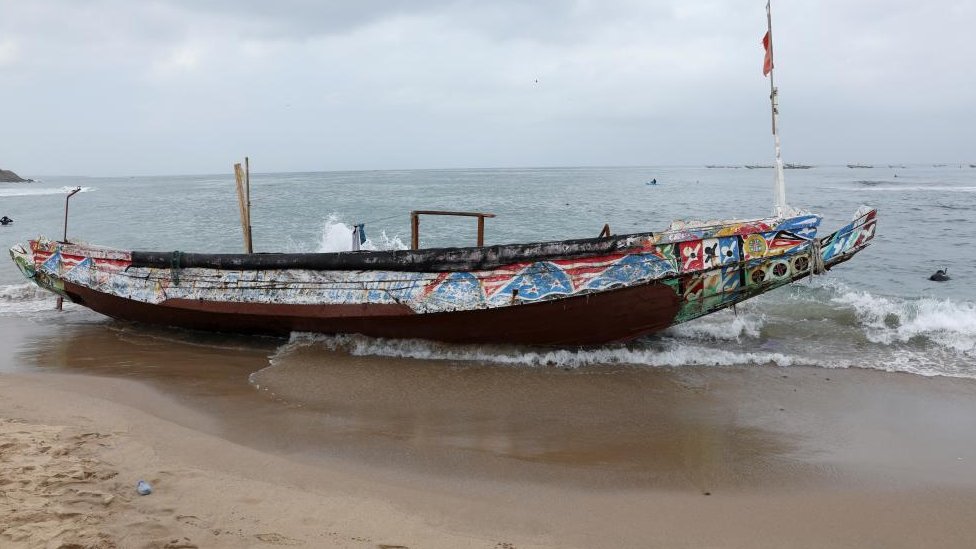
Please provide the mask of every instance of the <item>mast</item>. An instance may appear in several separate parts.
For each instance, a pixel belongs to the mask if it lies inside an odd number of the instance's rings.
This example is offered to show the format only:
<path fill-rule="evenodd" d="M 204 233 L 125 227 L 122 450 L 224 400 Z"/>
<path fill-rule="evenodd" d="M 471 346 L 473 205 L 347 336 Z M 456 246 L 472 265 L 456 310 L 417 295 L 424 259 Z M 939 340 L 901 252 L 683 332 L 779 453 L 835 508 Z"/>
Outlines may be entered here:
<path fill-rule="evenodd" d="M 234 164 L 236 187 L 237 191 L 245 253 L 249 254 L 253 253 L 251 234 L 250 211 L 249 172 L 249 159 L 245 157 L 245 168 L 239 163 Z"/>
<path fill-rule="evenodd" d="M 251 220 L 250 215 L 251 210 L 250 189 L 249 157 L 245 157 L 245 181 L 246 203 L 247 222 L 246 233 L 246 245 L 248 254 L 253 253 Z"/>
<path fill-rule="evenodd" d="M 784 176 L 784 166 L 781 155 L 781 145 L 778 130 L 778 90 L 774 85 L 773 40 L 771 26 L 771 13 L 770 0 L 767 0 L 767 34 L 764 43 L 768 63 L 770 87 L 771 91 L 770 95 L 772 124 L 772 133 L 774 137 L 775 157 L 774 202 L 774 214 L 778 217 L 783 217 L 791 212 L 786 200 L 786 196 Z"/>

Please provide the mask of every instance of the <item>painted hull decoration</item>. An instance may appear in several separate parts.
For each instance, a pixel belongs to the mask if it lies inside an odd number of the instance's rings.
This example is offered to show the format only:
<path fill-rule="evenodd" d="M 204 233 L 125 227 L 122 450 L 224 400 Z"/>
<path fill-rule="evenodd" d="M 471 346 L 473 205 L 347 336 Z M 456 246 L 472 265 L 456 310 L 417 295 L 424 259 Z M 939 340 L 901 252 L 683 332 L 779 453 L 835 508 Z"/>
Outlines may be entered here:
<path fill-rule="evenodd" d="M 72 301 L 118 319 L 207 330 L 285 335 L 294 330 L 479 343 L 492 342 L 549 345 L 592 345 L 630 340 L 732 305 L 844 261 L 868 245 L 874 234 L 876 210 L 861 210 L 852 222 L 829 236 L 817 239 L 820 216 L 807 215 L 740 222 L 676 223 L 663 232 L 548 243 L 379 252 L 362 251 L 325 254 L 194 254 L 125 251 L 41 238 L 12 248 L 10 254 L 20 270 L 37 284 Z"/>

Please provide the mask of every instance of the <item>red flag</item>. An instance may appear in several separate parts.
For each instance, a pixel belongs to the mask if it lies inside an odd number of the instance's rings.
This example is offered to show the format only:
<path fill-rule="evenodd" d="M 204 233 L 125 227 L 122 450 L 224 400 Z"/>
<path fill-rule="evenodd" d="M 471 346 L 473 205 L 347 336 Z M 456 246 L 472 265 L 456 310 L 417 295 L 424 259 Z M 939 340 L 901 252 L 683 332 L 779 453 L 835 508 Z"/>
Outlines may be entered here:
<path fill-rule="evenodd" d="M 773 68 L 772 54 L 771 49 L 771 36 L 770 31 L 767 31 L 761 42 L 764 48 L 765 52 L 763 67 L 763 75 L 767 77 Z"/>

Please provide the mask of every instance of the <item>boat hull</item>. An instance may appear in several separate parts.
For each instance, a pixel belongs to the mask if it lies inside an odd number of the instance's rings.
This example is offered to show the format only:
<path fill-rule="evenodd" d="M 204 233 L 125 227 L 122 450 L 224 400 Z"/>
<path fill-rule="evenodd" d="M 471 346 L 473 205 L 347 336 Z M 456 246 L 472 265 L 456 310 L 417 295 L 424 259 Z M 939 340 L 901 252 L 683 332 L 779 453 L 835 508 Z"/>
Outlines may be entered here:
<path fill-rule="evenodd" d="M 820 217 L 808 214 L 763 220 L 673 224 L 667 231 L 572 241 L 415 251 L 320 254 L 185 254 L 181 252 L 135 252 L 41 239 L 11 248 L 11 257 L 24 274 L 40 286 L 105 315 L 123 320 L 209 331 L 287 336 L 291 331 L 363 335 L 386 338 L 414 338 L 463 343 L 502 343 L 553 346 L 588 346 L 627 341 L 708 314 L 844 262 L 870 243 L 876 224 L 876 211 L 863 209 L 848 225 L 822 239 L 816 235 Z"/>
<path fill-rule="evenodd" d="M 505 343 L 550 346 L 580 345 L 587 346 L 626 341 L 664 329 L 673 324 L 680 307 L 678 296 L 666 285 L 653 283 L 567 298 L 505 307 L 465 311 L 417 314 L 404 305 L 317 305 L 209 302 L 170 299 L 159 304 L 149 304 L 96 291 L 66 281 L 64 291 L 71 300 L 113 318 L 144 323 L 209 331 L 287 336 L 290 332 L 311 332 L 327 334 L 353 333 L 382 338 L 415 338 L 461 343 Z"/>

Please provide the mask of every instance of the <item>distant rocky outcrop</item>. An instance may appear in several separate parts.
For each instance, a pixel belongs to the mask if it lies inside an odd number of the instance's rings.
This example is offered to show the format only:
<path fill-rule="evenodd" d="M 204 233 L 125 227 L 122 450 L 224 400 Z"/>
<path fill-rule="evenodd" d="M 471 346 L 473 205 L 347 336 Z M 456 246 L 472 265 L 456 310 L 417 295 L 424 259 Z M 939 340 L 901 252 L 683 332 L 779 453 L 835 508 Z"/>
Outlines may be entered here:
<path fill-rule="evenodd" d="M 0 169 L 0 182 L 28 182 L 33 180 L 28 179 L 24 179 L 12 171 Z"/>

